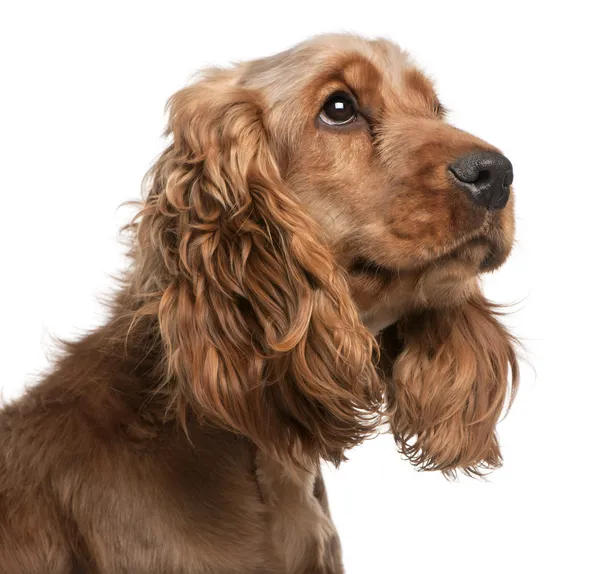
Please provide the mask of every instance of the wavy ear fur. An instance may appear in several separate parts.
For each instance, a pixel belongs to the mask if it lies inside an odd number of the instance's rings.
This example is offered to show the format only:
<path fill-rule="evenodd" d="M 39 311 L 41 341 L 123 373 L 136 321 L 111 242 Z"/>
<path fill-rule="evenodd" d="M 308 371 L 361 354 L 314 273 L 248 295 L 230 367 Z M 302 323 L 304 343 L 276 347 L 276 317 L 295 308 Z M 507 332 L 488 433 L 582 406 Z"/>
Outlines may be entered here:
<path fill-rule="evenodd" d="M 384 331 L 381 338 L 382 354 L 387 364 L 389 421 L 399 449 L 412 463 L 426 470 L 440 470 L 452 476 L 457 468 L 469 474 L 482 474 L 485 470 L 500 466 L 502 460 L 495 429 L 509 393 L 511 403 L 518 385 L 518 365 L 514 349 L 515 341 L 496 317 L 498 311 L 479 293 L 456 308 L 426 310 L 405 318 Z"/>
<path fill-rule="evenodd" d="M 209 77 L 181 91 L 171 98 L 169 130 L 174 139 L 150 173 L 151 188 L 137 221 L 137 286 L 145 302 L 141 314 L 157 314 L 164 355 L 164 381 L 183 422 L 190 410 L 198 416 L 246 436 L 281 459 L 299 461 L 321 457 L 338 462 L 344 450 L 361 441 L 377 424 L 376 408 L 381 399 L 377 375 L 372 364 L 373 339 L 361 324 L 345 283 L 316 226 L 283 183 L 264 124 L 262 104 L 257 93 L 239 86 L 224 72 L 213 72 Z"/>

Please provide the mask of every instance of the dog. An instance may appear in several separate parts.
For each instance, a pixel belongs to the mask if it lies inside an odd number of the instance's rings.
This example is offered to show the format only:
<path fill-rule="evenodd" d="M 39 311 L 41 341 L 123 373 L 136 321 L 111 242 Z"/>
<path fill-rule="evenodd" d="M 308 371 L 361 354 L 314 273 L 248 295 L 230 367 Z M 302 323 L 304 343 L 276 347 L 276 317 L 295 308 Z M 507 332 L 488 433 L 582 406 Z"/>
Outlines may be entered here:
<path fill-rule="evenodd" d="M 432 84 L 406 53 L 388 40 L 368 40 L 348 34 L 315 37 L 283 53 L 227 68 L 208 70 L 169 100 L 168 133 L 172 139 L 147 176 L 145 197 L 130 227 L 131 263 L 115 295 L 105 324 L 77 341 L 65 343 L 50 374 L 0 411 L 0 570 L 7 574 L 89 573 L 280 574 L 343 572 L 340 544 L 329 513 L 320 461 L 339 464 L 348 450 L 388 424 L 402 455 L 420 469 L 481 476 L 502 463 L 495 425 L 512 400 L 518 383 L 517 342 L 500 323 L 501 310 L 484 298 L 479 276 L 503 265 L 515 238 L 512 164 L 497 148 L 450 125 Z"/>

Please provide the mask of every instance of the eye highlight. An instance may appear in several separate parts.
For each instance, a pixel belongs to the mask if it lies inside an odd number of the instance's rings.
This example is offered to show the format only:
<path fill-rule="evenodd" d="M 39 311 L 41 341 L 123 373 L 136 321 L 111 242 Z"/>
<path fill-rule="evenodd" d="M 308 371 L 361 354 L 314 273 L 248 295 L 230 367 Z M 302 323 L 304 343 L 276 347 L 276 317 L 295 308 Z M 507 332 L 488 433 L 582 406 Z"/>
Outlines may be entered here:
<path fill-rule="evenodd" d="M 356 106 L 353 99 L 347 94 L 343 92 L 336 92 L 327 98 L 323 106 L 319 115 L 319 119 L 329 126 L 339 126 L 349 124 L 355 121 L 357 117 L 357 113 Z"/>

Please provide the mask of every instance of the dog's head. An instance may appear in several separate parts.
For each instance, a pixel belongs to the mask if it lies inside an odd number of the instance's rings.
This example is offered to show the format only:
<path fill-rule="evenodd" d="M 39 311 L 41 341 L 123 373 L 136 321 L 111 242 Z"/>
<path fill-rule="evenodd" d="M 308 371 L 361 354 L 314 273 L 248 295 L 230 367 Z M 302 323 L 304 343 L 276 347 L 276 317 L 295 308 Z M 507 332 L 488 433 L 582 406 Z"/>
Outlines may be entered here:
<path fill-rule="evenodd" d="M 401 451 L 418 466 L 451 472 L 458 467 L 472 472 L 501 463 L 495 430 L 512 377 L 516 383 L 517 367 L 511 339 L 480 292 L 478 278 L 481 273 L 499 267 L 509 254 L 513 240 L 512 164 L 493 146 L 448 124 L 432 84 L 397 46 L 387 41 L 369 41 L 351 36 L 324 36 L 312 40 L 283 53 L 226 70 L 213 70 L 171 99 L 169 127 L 174 139 L 152 171 L 152 185 L 139 221 L 137 282 L 140 292 L 153 293 L 166 355 L 166 377 L 177 380 L 178 401 L 285 457 L 321 456 L 338 461 L 343 451 L 373 431 L 382 403 Z M 367 328 L 378 338 L 378 350 Z"/>

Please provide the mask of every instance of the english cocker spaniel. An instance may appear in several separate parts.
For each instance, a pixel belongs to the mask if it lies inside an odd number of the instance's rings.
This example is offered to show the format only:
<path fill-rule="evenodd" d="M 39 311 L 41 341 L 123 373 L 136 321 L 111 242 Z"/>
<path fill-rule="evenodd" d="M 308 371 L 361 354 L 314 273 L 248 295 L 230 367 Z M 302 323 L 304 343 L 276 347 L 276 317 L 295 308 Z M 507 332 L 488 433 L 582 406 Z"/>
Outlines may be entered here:
<path fill-rule="evenodd" d="M 66 344 L 50 375 L 0 412 L 0 570 L 5 574 L 120 573 L 242 574 L 342 573 L 340 546 L 329 512 L 319 461 L 338 462 L 382 423 L 388 424 L 403 455 L 421 469 L 480 474 L 502 463 L 495 425 L 515 391 L 518 372 L 513 340 L 480 290 L 479 275 L 499 267 L 510 253 L 514 229 L 511 163 L 495 147 L 448 124 L 432 84 L 405 53 L 389 41 L 339 35 L 314 38 L 276 56 L 211 71 L 170 98 L 168 131 L 173 139 L 150 172 L 146 197 L 132 225 L 132 263 L 104 325 L 79 340 Z"/>

